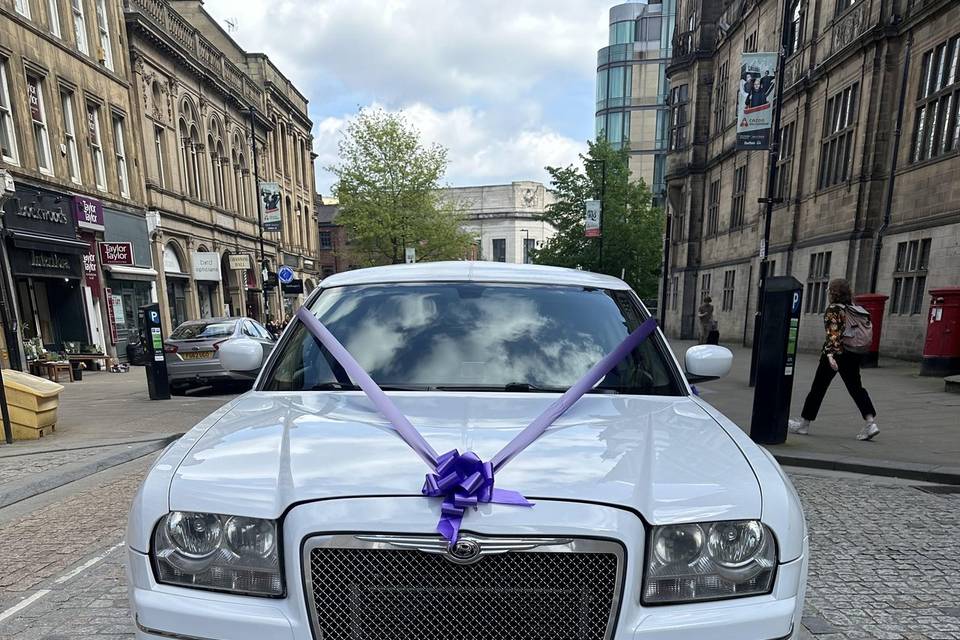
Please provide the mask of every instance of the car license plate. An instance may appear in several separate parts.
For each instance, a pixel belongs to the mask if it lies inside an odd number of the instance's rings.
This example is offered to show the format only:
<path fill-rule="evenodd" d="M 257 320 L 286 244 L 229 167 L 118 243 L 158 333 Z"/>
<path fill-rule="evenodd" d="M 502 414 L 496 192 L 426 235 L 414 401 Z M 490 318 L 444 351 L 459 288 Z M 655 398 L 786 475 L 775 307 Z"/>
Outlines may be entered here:
<path fill-rule="evenodd" d="M 199 351 L 195 352 L 186 352 L 180 354 L 184 360 L 196 360 L 207 359 L 212 355 L 213 351 Z"/>

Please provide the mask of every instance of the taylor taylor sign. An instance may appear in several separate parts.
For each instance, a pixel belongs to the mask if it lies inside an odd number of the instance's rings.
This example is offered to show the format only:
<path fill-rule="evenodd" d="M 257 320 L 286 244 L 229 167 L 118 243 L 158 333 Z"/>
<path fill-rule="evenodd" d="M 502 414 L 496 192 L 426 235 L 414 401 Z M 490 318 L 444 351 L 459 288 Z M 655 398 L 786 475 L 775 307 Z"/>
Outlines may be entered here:
<path fill-rule="evenodd" d="M 132 243 L 128 242 L 98 242 L 101 265 L 127 265 L 132 266 L 134 262 Z"/>

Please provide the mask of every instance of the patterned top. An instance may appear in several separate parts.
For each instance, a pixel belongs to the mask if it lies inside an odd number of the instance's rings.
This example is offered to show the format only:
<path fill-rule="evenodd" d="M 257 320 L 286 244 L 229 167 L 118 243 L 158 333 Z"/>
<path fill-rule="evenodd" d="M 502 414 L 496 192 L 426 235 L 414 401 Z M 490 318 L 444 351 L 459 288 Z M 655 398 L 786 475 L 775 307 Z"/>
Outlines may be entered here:
<path fill-rule="evenodd" d="M 845 305 L 839 304 L 831 304 L 826 310 L 824 316 L 824 323 L 826 331 L 826 337 L 822 351 L 824 355 L 837 355 L 843 352 L 842 338 L 845 327 Z"/>

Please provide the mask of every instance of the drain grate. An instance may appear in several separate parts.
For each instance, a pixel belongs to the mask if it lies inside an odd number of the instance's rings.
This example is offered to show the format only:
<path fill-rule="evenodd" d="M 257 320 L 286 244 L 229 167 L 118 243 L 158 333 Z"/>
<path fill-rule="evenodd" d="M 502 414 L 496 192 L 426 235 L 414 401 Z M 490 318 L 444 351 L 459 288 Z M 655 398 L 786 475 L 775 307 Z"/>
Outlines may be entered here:
<path fill-rule="evenodd" d="M 931 485 L 927 486 L 917 486 L 913 487 L 920 491 L 931 494 L 939 495 L 960 494 L 960 485 Z"/>

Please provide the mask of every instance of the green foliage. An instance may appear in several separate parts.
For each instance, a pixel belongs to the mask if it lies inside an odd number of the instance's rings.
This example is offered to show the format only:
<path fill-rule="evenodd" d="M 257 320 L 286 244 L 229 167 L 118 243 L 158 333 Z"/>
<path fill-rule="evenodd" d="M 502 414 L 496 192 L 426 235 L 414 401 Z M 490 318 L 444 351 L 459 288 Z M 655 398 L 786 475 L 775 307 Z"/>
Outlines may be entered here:
<path fill-rule="evenodd" d="M 540 264 L 577 268 L 619 277 L 624 271 L 624 278 L 642 298 L 656 297 L 662 263 L 662 238 L 664 221 L 663 212 L 652 204 L 652 195 L 643 180 L 631 181 L 628 165 L 628 153 L 625 149 L 615 150 L 604 140 L 589 143 L 588 155 L 581 157 L 586 171 L 572 165 L 563 168 L 547 167 L 557 201 L 549 207 L 542 217 L 557 229 L 557 234 L 533 253 L 533 262 Z M 600 239 L 584 237 L 584 200 L 599 199 L 603 193 L 602 244 L 602 265 L 600 261 Z M 603 186 L 604 164 L 606 182 Z"/>
<path fill-rule="evenodd" d="M 419 132 L 402 117 L 379 110 L 362 110 L 348 125 L 345 138 L 339 144 L 339 164 L 328 168 L 337 178 L 332 190 L 340 202 L 337 222 L 345 226 L 350 242 L 350 253 L 359 264 L 369 265 L 402 263 L 405 259 L 405 247 L 415 247 L 418 261 L 459 259 L 464 257 L 471 243 L 471 237 L 460 229 L 462 214 L 454 204 L 440 199 L 437 191 L 447 166 L 447 150 L 435 144 L 427 147 L 421 143 Z"/>

